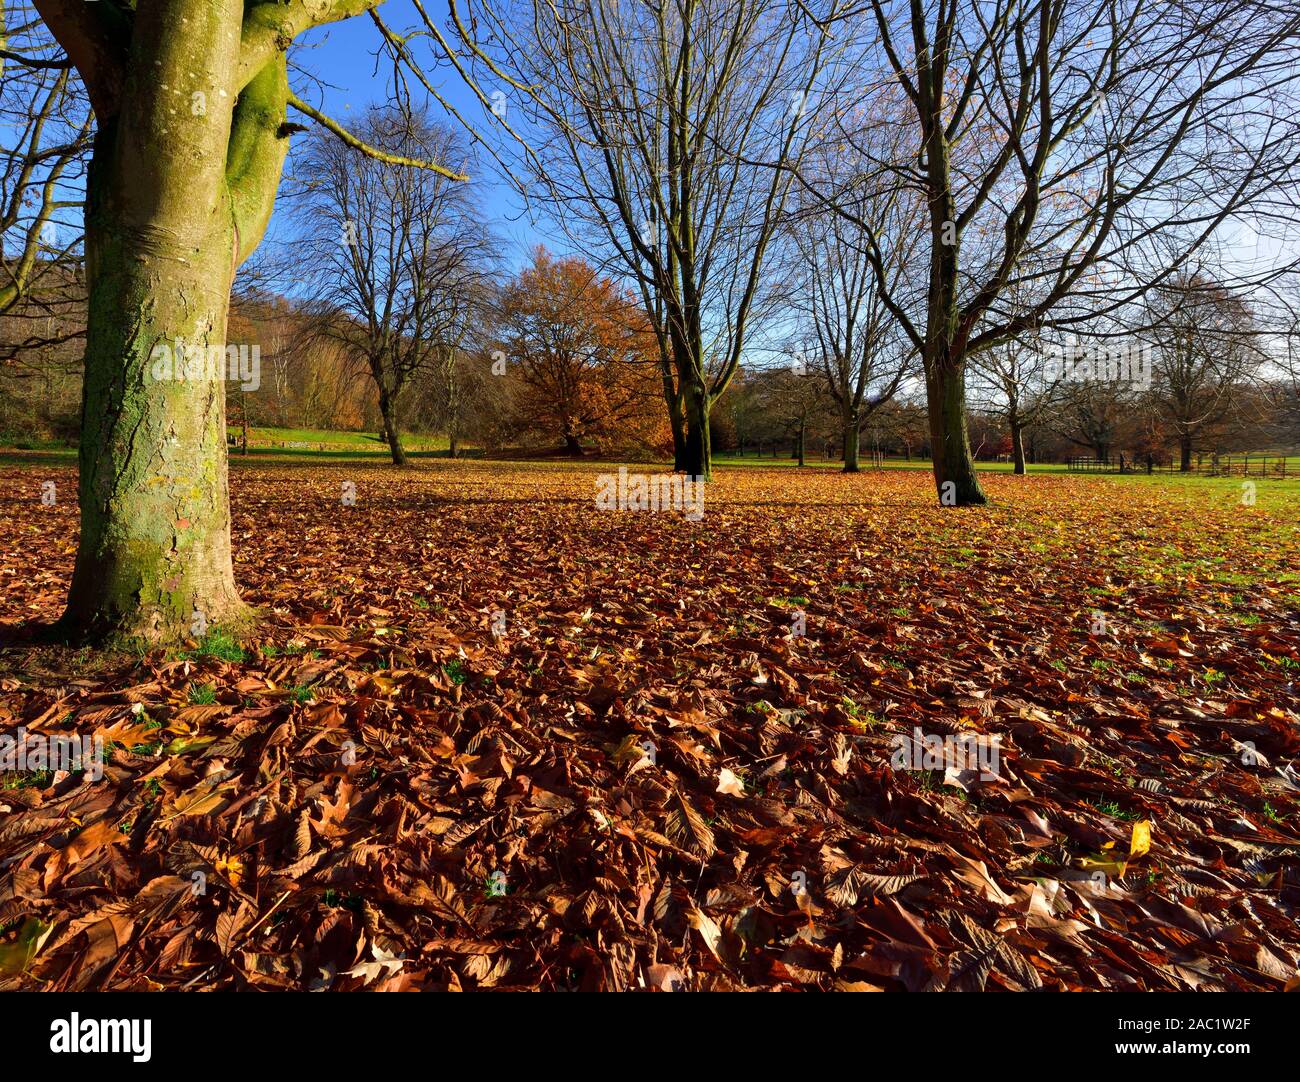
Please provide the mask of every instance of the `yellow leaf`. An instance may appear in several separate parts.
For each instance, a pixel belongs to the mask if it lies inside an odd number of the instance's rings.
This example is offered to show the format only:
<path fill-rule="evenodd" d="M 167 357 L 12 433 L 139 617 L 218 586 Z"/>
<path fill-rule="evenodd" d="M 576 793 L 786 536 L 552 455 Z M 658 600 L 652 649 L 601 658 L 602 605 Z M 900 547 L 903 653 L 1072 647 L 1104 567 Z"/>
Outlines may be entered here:
<path fill-rule="evenodd" d="M 222 857 L 216 862 L 215 867 L 217 871 L 225 875 L 228 880 L 233 886 L 238 887 L 244 868 L 242 862 L 234 855 L 227 857 Z"/>
<path fill-rule="evenodd" d="M 204 736 L 191 739 L 178 738 L 171 741 L 166 750 L 168 755 L 180 755 L 206 746 L 218 739 L 214 736 Z"/>
<path fill-rule="evenodd" d="M 1088 871 L 1100 871 L 1111 878 L 1122 879 L 1126 871 L 1127 861 L 1108 860 L 1085 857 L 1080 860 L 1081 869 Z"/>
<path fill-rule="evenodd" d="M 1130 858 L 1136 858 L 1144 855 L 1149 852 L 1151 841 L 1151 821 L 1142 820 L 1133 823 L 1130 845 Z"/>

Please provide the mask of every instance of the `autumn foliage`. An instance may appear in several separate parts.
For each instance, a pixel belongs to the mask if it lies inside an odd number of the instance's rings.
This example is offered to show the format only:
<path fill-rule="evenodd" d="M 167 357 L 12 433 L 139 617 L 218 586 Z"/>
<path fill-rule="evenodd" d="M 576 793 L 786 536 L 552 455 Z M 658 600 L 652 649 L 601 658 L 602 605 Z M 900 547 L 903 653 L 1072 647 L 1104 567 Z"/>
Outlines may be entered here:
<path fill-rule="evenodd" d="M 554 257 L 539 246 L 531 262 L 503 291 L 497 306 L 497 333 L 507 361 L 520 386 L 515 405 L 521 425 L 560 441 L 569 453 L 580 454 L 585 443 L 601 449 L 636 446 L 657 448 L 670 444 L 652 331 L 642 308 L 617 284 L 579 257 Z"/>
<path fill-rule="evenodd" d="M 986 477 L 994 502 L 957 520 L 934 504 L 923 471 L 723 470 L 707 491 L 704 518 L 593 509 L 602 464 L 422 463 L 398 476 L 379 464 L 232 467 L 234 559 L 247 598 L 267 615 L 257 637 L 237 644 L 211 635 L 173 652 L 84 658 L 14 637 L 33 621 L 57 617 L 72 562 L 76 505 L 39 503 L 42 481 L 72 490 L 71 468 L 0 469 L 0 483 L 25 496 L 0 505 L 0 631 L 11 638 L 0 678 L 0 731 L 99 736 L 107 748 L 103 776 L 0 773 L 0 989 L 1019 989 L 1281 989 L 1296 982 L 1300 790 L 1296 782 L 1300 586 L 1293 534 L 1300 494 L 1261 483 L 1257 505 L 1242 506 L 1232 486 L 1195 494 L 1104 479 Z M 897 741 L 917 731 L 1001 742 L 996 778 L 947 765 L 897 768 Z M 340 506 L 341 483 L 355 485 L 356 504 Z"/>

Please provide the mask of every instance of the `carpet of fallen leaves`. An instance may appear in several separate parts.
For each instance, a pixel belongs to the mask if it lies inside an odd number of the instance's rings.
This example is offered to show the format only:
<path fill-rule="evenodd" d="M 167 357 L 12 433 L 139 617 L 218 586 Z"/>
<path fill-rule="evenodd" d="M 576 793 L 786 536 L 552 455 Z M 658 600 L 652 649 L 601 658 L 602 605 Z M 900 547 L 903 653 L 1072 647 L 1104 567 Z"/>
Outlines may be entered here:
<path fill-rule="evenodd" d="M 1300 953 L 1300 562 L 1298 494 L 1261 484 L 1256 506 L 1242 506 L 1235 489 L 1105 479 L 988 476 L 989 508 L 938 509 L 925 472 L 729 469 L 709 488 L 705 517 L 594 510 L 595 465 L 427 464 L 408 470 L 350 464 L 237 467 L 231 476 L 237 577 L 264 623 L 241 647 L 212 635 L 166 654 L 106 655 L 30 643 L 23 625 L 58 617 L 75 550 L 76 507 L 40 505 L 41 481 L 76 490 L 69 469 L 0 469 L 1 731 L 98 734 L 108 746 L 103 779 L 78 774 L 0 775 L 0 988 L 591 989 L 1277 989 L 1296 984 Z M 894 769 L 896 738 L 915 733 L 999 736 L 999 772 Z M 356 506 L 341 504 L 342 482 L 356 484 Z"/>

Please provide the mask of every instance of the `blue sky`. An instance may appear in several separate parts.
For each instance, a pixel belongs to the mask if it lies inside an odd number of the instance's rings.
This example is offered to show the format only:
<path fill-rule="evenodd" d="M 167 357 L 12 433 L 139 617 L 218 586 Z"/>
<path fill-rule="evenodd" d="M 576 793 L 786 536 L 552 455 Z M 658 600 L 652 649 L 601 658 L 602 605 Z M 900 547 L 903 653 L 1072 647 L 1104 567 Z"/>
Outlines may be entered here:
<path fill-rule="evenodd" d="M 295 79 L 295 88 L 305 100 L 344 125 L 369 106 L 386 101 L 392 63 L 385 58 L 376 63 L 381 36 L 369 17 L 356 17 L 304 33 L 290 53 L 292 63 L 321 80 L 320 87 L 311 87 L 306 79 Z M 562 236 L 548 234 L 531 225 L 520 213 L 520 204 L 508 187 L 496 177 L 492 161 L 485 155 L 485 160 L 470 178 L 486 217 L 502 241 L 502 258 L 512 270 L 522 265 L 532 247 L 540 242 L 553 250 L 564 251 L 568 247 Z M 439 91 L 470 123 L 481 123 L 488 130 L 492 117 L 452 69 L 431 69 L 426 73 Z M 414 26 L 419 18 L 408 0 L 389 0 L 379 8 L 388 27 L 400 33 Z M 290 216 L 278 209 L 268 233 L 268 241 L 286 243 L 292 240 Z M 428 45 L 415 45 L 416 56 L 428 55 Z M 291 120 L 312 123 L 291 111 Z M 435 117 L 441 109 L 435 101 L 430 106 Z M 433 9 L 425 7 L 436 18 Z"/>

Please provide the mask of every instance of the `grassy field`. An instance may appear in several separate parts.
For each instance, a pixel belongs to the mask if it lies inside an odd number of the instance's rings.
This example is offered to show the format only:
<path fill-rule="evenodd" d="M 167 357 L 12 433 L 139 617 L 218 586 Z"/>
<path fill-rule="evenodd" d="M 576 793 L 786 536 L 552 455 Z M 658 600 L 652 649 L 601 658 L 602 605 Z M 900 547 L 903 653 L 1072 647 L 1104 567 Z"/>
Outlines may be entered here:
<path fill-rule="evenodd" d="M 250 431 L 250 453 L 306 453 L 323 451 L 366 452 L 381 455 L 388 454 L 387 445 L 376 432 L 358 432 L 312 429 L 267 427 L 252 427 Z M 449 445 L 446 435 L 402 433 L 403 446 L 410 453 L 446 452 Z M 237 425 L 229 425 L 228 436 L 238 444 L 242 437 L 242 431 Z"/>
<path fill-rule="evenodd" d="M 390 452 L 376 433 L 297 428 L 255 427 L 250 432 L 252 443 L 247 457 L 232 449 L 230 459 L 233 469 L 246 462 L 307 462 L 386 461 Z M 0 447 L 0 465 L 76 465 L 76 449 L 53 443 L 36 443 L 19 449 Z M 1119 474 L 1074 474 L 1065 464 L 1029 464 L 1029 475 L 1062 475 L 1091 476 L 1126 482 L 1196 484 L 1206 480 L 1231 484 L 1231 479 L 1210 479 L 1158 470 L 1150 476 L 1143 473 Z M 714 457 L 716 469 L 798 469 L 797 462 L 787 456 L 772 458 L 721 453 Z M 404 446 L 411 457 L 419 458 L 445 456 L 449 444 L 445 435 L 403 434 Z M 1270 487 L 1293 488 L 1300 480 L 1300 455 L 1287 458 L 1288 470 L 1296 470 L 1296 478 L 1251 478 Z M 929 471 L 932 465 L 925 459 L 909 460 L 889 458 L 882 469 Z M 840 471 L 842 462 L 811 453 L 807 456 L 805 469 Z M 1013 474 L 1015 468 L 1011 462 L 979 462 L 978 471 L 989 474 Z M 464 447 L 461 454 L 472 458 L 481 455 L 481 449 Z M 238 442 L 241 432 L 233 425 L 227 431 Z M 538 465 L 552 465 L 552 458 L 538 458 Z M 863 475 L 877 472 L 864 466 Z M 629 464 L 646 468 L 646 463 Z"/>

